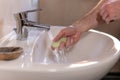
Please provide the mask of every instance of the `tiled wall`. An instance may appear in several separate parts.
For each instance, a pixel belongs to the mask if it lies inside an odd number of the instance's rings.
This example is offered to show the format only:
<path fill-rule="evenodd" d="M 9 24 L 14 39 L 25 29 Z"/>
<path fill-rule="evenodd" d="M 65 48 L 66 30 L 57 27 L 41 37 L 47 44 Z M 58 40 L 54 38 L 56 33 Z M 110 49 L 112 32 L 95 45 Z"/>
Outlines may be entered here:
<path fill-rule="evenodd" d="M 75 21 L 80 18 L 91 9 L 99 2 L 97 1 L 101 1 L 99 0 L 40 0 L 40 7 L 44 9 L 43 10 L 40 14 L 40 18 L 39 18 L 41 23 L 47 24 L 58 25 L 67 25 L 71 24 Z M 114 35 L 114 36 L 119 38 L 120 36 L 120 21 L 116 21 L 118 22 L 115 22 L 111 24 L 107 25 L 105 24 L 98 27 L 97 30 L 103 31 L 108 33 Z"/>
<path fill-rule="evenodd" d="M 15 22 L 13 14 L 17 12 L 23 11 L 31 9 L 37 8 L 38 0 L 0 0 L 0 37 L 1 37 L 6 34 L 10 32 L 10 30 L 11 32 L 14 26 L 15 28 Z M 31 19 L 36 19 L 35 16 L 35 14 L 32 18 L 31 16 Z"/>

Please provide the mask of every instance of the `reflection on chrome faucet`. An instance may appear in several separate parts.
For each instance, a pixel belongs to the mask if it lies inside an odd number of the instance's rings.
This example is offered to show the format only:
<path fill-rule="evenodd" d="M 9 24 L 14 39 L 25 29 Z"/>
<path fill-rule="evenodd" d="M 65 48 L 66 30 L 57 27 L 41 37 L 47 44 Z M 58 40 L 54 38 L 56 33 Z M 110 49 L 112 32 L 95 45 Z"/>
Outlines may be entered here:
<path fill-rule="evenodd" d="M 41 11 L 41 9 L 33 9 L 35 10 L 30 10 L 21 12 L 14 14 L 16 21 L 16 29 L 15 30 L 17 34 L 17 39 L 19 40 L 23 40 L 27 39 L 28 33 L 28 32 L 27 28 L 30 27 L 34 27 L 47 30 L 50 30 L 50 26 L 46 25 L 43 25 L 39 24 L 36 22 L 28 20 L 28 13 L 33 12 Z"/>

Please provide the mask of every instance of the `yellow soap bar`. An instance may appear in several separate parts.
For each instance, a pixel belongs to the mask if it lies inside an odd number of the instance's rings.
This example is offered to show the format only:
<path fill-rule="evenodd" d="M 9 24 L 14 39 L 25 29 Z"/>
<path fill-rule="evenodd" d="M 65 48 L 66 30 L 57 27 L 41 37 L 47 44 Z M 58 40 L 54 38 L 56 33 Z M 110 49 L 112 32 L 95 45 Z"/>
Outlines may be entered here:
<path fill-rule="evenodd" d="M 60 46 L 61 42 L 66 42 L 68 40 L 66 39 L 68 38 L 64 37 L 59 40 L 60 41 L 54 42 L 52 44 L 53 49 L 54 48 L 58 48 Z"/>

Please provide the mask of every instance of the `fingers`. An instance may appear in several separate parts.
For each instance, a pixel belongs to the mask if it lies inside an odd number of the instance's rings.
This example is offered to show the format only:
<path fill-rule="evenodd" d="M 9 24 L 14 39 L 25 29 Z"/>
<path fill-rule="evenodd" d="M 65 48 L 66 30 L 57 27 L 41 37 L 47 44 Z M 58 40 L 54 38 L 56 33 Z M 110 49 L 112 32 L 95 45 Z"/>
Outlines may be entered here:
<path fill-rule="evenodd" d="M 67 37 L 67 42 L 66 43 L 62 42 L 60 45 L 59 49 L 62 49 L 67 48 L 71 46 L 72 46 L 78 42 L 80 38 L 80 33 L 79 35 L 77 34 L 71 37 Z"/>
<path fill-rule="evenodd" d="M 71 44 L 71 37 L 69 37 L 67 38 L 66 47 L 69 47 Z"/>
<path fill-rule="evenodd" d="M 73 43 L 73 39 L 70 37 L 68 37 L 66 43 L 65 42 L 61 42 L 61 43 L 58 49 L 64 49 L 70 47 Z"/>
<path fill-rule="evenodd" d="M 101 9 L 100 14 L 101 16 L 104 15 L 105 11 L 106 11 L 104 7 L 102 8 Z"/>
<path fill-rule="evenodd" d="M 64 37 L 68 37 L 73 35 L 76 34 L 76 30 L 77 32 L 76 28 L 73 28 L 70 27 L 66 28 L 60 31 L 58 35 L 55 37 L 53 41 L 57 41 L 61 38 Z"/>
<path fill-rule="evenodd" d="M 109 17 L 107 17 L 106 20 L 105 20 L 108 25 L 111 21 Z"/>
<path fill-rule="evenodd" d="M 114 22 L 114 20 L 112 20 L 110 16 L 109 16 L 107 12 L 104 12 L 102 16 L 103 20 L 108 24 L 111 22 Z"/>
<path fill-rule="evenodd" d="M 68 47 L 72 44 L 71 41 L 72 41 L 71 37 L 67 37 L 67 39 L 66 43 L 64 42 L 61 43 L 58 49 L 63 49 Z"/>
<path fill-rule="evenodd" d="M 59 40 L 63 37 L 66 37 L 67 39 L 66 44 L 65 42 L 61 42 L 59 47 L 57 48 L 59 49 L 63 49 L 73 45 L 74 44 L 79 40 L 79 37 L 80 33 L 79 35 L 76 29 L 76 28 L 66 28 L 61 31 L 59 33 L 54 39 L 53 41 L 55 41 L 55 42 Z M 76 38 L 77 38 L 77 39 L 76 40 Z"/>
<path fill-rule="evenodd" d="M 109 15 L 106 9 L 105 8 L 105 7 L 101 9 L 100 14 L 103 20 L 108 24 L 109 24 L 110 20 Z"/>
<path fill-rule="evenodd" d="M 105 11 L 102 17 L 104 21 L 105 20 L 106 21 L 107 16 L 108 18 L 108 13 Z"/>
<path fill-rule="evenodd" d="M 64 34 L 64 30 L 60 31 L 58 35 L 55 37 L 53 41 L 57 42 L 55 41 L 57 41 L 64 36 L 65 32 Z"/>
<path fill-rule="evenodd" d="M 55 49 L 52 45 L 51 48 L 52 50 L 56 50 Z"/>
<path fill-rule="evenodd" d="M 64 43 L 66 42 L 61 42 L 60 46 L 57 48 L 61 50 L 62 49 L 64 49 L 66 44 Z"/>
<path fill-rule="evenodd" d="M 79 41 L 80 37 L 80 35 L 82 34 L 78 33 L 77 34 L 73 36 L 73 40 L 74 38 L 73 43 L 73 44 L 77 43 Z"/>
<path fill-rule="evenodd" d="M 115 9 L 118 9 L 116 8 L 117 4 L 115 6 L 115 2 L 114 4 L 110 4 L 110 2 L 108 5 L 108 3 L 104 5 L 103 6 L 101 9 L 100 14 L 103 20 L 108 24 L 111 22 L 113 22 L 113 21 L 118 19 L 118 16 L 115 15 L 117 15 L 117 11 L 120 11 Z"/>

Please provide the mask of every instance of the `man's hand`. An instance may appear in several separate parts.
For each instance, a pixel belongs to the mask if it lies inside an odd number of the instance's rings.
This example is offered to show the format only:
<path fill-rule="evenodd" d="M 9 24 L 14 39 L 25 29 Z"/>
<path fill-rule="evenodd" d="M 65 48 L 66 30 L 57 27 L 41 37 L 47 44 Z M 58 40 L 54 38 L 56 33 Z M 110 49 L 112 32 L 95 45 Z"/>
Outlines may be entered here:
<path fill-rule="evenodd" d="M 120 19 L 120 0 L 109 0 L 105 3 L 104 4 L 101 9 L 100 14 L 102 17 L 102 18 L 105 22 L 109 24 L 110 22 L 116 20 Z"/>
<path fill-rule="evenodd" d="M 77 42 L 79 40 L 80 36 L 80 31 L 77 31 L 77 28 L 67 27 L 69 28 L 66 28 L 60 31 L 58 35 L 54 38 L 54 42 L 58 41 L 59 40 L 64 37 L 68 38 L 67 39 L 66 43 L 64 42 L 61 43 L 59 47 L 59 49 L 61 49 L 71 46 Z"/>

